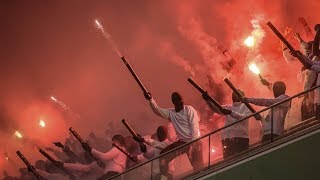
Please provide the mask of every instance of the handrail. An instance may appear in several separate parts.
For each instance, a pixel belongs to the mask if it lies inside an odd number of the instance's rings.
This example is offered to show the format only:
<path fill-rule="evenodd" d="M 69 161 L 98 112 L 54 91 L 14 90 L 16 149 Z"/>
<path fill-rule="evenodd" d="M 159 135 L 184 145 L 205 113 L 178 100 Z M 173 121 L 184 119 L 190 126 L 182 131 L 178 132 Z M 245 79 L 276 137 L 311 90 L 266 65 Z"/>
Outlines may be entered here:
<path fill-rule="evenodd" d="M 320 85 L 318 85 L 301 92 L 293 96 L 287 98 L 281 101 L 254 113 L 240 120 L 225 126 L 206 134 L 189 142 L 175 148 L 158 156 L 151 159 L 145 162 L 139 164 L 125 171 L 110 178 L 108 179 L 112 179 L 120 176 L 135 169 L 162 157 L 177 150 L 187 146 L 199 140 L 209 136 L 215 133 L 225 129 L 229 127 L 239 123 L 248 119 L 267 110 L 286 102 L 291 100 L 302 95 L 307 93 L 315 89 L 320 87 Z"/>

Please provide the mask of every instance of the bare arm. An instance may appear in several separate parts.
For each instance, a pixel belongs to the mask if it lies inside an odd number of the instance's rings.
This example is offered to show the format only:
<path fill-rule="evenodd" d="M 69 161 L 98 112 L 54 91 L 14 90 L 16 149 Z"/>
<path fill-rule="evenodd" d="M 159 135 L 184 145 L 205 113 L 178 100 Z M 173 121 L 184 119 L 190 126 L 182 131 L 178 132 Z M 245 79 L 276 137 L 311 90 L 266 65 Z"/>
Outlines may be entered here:
<path fill-rule="evenodd" d="M 119 154 L 119 150 L 117 150 L 117 149 L 113 147 L 111 150 L 105 153 L 103 153 L 94 149 L 93 148 L 91 152 L 94 157 L 103 161 L 107 161 L 112 159 L 114 158 Z"/>

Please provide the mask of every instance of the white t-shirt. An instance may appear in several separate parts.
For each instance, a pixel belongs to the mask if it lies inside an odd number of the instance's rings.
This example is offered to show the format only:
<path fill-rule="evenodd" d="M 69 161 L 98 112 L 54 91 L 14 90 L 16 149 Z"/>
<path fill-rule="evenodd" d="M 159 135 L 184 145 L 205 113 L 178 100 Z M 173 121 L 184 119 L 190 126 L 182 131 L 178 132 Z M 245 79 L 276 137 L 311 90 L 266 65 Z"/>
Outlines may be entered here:
<path fill-rule="evenodd" d="M 111 150 L 105 153 L 100 152 L 94 149 L 91 150 L 92 155 L 105 163 L 106 167 L 105 168 L 104 173 L 106 173 L 109 171 L 113 171 L 121 173 L 125 170 L 126 166 L 127 156 L 121 152 L 121 151 L 114 147 Z"/>
<path fill-rule="evenodd" d="M 271 110 L 269 110 L 269 112 L 267 116 L 262 120 L 262 125 L 264 133 L 263 132 L 264 135 L 269 134 L 271 134 L 271 118 L 273 115 L 273 134 L 282 135 L 284 132 L 284 123 L 286 116 L 287 113 L 290 107 L 291 103 L 290 101 L 283 103 L 273 108 L 273 114 L 271 114 Z M 248 102 L 259 106 L 263 106 L 267 107 L 286 99 L 290 97 L 284 94 L 273 99 L 253 98 L 248 98 Z"/>
<path fill-rule="evenodd" d="M 196 111 L 193 107 L 188 105 L 184 105 L 182 110 L 178 112 L 177 112 L 172 108 L 168 109 L 160 108 L 156 103 L 153 98 L 150 101 L 150 105 L 153 111 L 158 115 L 171 121 L 173 125 L 177 135 L 178 140 L 181 140 L 185 142 L 189 142 L 196 138 L 200 137 L 199 126 L 199 117 Z"/>

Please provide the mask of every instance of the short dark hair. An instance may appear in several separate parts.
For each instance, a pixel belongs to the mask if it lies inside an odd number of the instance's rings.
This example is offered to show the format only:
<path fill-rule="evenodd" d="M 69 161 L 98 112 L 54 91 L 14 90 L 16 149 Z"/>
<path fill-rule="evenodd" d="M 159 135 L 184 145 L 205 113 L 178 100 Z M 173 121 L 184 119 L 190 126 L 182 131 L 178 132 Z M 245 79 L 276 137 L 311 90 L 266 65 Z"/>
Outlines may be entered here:
<path fill-rule="evenodd" d="M 165 141 L 163 140 L 167 139 L 168 134 L 167 127 L 165 126 L 159 126 L 157 129 L 157 137 L 160 142 Z"/>
<path fill-rule="evenodd" d="M 280 94 L 285 94 L 286 90 L 286 86 L 284 82 L 282 81 L 276 81 L 273 85 L 273 91 L 275 92 L 276 91 Z"/>
<path fill-rule="evenodd" d="M 123 136 L 118 134 L 119 135 L 115 135 L 112 137 L 112 141 L 116 141 L 115 140 L 119 142 L 121 145 L 125 145 L 125 140 Z"/>

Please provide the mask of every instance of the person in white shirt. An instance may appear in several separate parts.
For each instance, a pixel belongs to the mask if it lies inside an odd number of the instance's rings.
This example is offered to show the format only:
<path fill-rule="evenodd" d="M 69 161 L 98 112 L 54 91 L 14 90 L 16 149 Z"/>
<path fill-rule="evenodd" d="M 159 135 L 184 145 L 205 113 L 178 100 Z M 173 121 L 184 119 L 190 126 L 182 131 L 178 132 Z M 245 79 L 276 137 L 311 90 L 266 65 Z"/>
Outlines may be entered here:
<path fill-rule="evenodd" d="M 249 138 L 248 134 L 249 130 L 249 119 L 248 119 L 233 125 L 225 129 L 221 132 L 221 136 L 223 151 L 223 158 L 227 158 L 240 152 L 249 149 Z M 250 110 L 249 110 L 245 104 L 241 102 L 238 96 L 234 93 L 232 93 L 232 97 L 233 103 L 232 105 L 225 105 L 221 106 L 224 108 L 221 112 L 210 100 L 209 102 L 209 97 L 207 93 L 204 93 L 202 96 L 212 110 L 215 112 L 226 116 L 225 126 L 227 126 L 238 121 L 243 119 L 251 114 Z M 240 89 L 237 90 L 244 96 L 244 92 Z"/>
<path fill-rule="evenodd" d="M 155 101 L 152 97 L 150 93 L 145 94 L 145 98 L 150 101 L 150 105 L 155 114 L 168 120 L 171 121 L 176 132 L 177 137 L 177 141 L 173 143 L 161 151 L 161 155 L 162 154 L 187 143 L 199 137 L 200 137 L 199 126 L 199 122 L 200 120 L 196 110 L 192 106 L 188 105 L 184 105 L 182 97 L 179 93 L 175 92 L 171 94 L 171 98 L 174 108 L 166 109 L 158 106 Z M 202 145 L 201 141 L 197 141 L 191 145 L 184 148 L 180 148 L 176 153 L 170 153 L 161 158 L 160 169 L 162 174 L 168 174 L 168 163 L 172 161 L 176 157 L 186 152 L 195 172 L 199 170 L 203 167 L 203 158 Z"/>
<path fill-rule="evenodd" d="M 168 128 L 165 126 L 159 126 L 157 129 L 156 135 L 157 135 L 156 139 L 154 139 L 146 137 L 142 138 L 141 136 L 136 137 L 135 139 L 139 142 L 143 142 L 149 145 L 146 151 L 142 154 L 137 157 L 140 162 L 144 159 L 151 159 L 160 155 L 161 150 L 162 150 L 169 146 L 169 145 L 173 143 L 169 141 L 168 137 Z M 173 161 L 169 162 L 168 172 L 165 176 L 160 173 L 159 161 L 153 161 L 152 164 L 152 179 L 160 179 L 164 178 L 169 179 L 173 179 L 174 168 L 173 165 Z"/>
<path fill-rule="evenodd" d="M 74 163 L 63 163 L 59 166 L 61 166 L 65 169 L 80 176 L 87 176 L 92 174 L 96 177 L 98 177 L 104 174 L 102 177 L 106 179 L 116 175 L 123 172 L 126 168 L 126 166 L 127 156 L 121 152 L 121 151 L 114 147 L 109 151 L 105 153 L 103 153 L 91 148 L 89 144 L 85 143 L 83 147 L 87 152 L 91 152 L 92 155 L 96 158 L 101 161 L 105 164 L 105 168 L 100 167 L 96 161 L 86 165 L 82 164 Z M 119 145 L 123 147 L 125 143 L 124 141 L 124 137 L 120 135 L 116 135 L 112 137 L 112 142 Z"/>
<path fill-rule="evenodd" d="M 288 101 L 286 102 L 281 104 L 271 109 L 270 110 L 268 114 L 262 121 L 263 135 L 262 142 L 265 142 L 270 140 L 283 134 L 284 132 L 284 123 L 286 116 L 287 113 L 290 107 L 291 103 L 292 102 Z M 273 89 L 274 97 L 276 97 L 271 99 L 257 98 L 241 98 L 241 101 L 244 102 L 246 101 L 252 104 L 254 104 L 258 106 L 262 106 L 267 107 L 282 101 L 290 97 L 284 93 L 286 93 L 286 86 L 284 82 L 280 81 L 276 81 L 273 85 Z M 271 124 L 273 124 L 273 127 L 271 127 Z"/>
<path fill-rule="evenodd" d="M 310 54 L 309 56 L 298 51 L 297 52 L 296 54 L 290 54 L 295 55 L 302 57 L 309 65 L 308 67 L 304 67 L 313 73 L 316 77 L 315 76 L 315 81 L 313 84 L 313 86 L 316 86 L 320 85 L 320 78 L 319 74 L 320 70 L 320 45 L 319 47 L 320 41 L 320 24 L 317 24 L 314 29 L 315 29 L 316 33 L 312 46 L 312 50 L 310 50 Z M 316 106 L 315 112 L 316 118 L 320 118 L 320 90 L 318 89 L 317 89 L 313 92 L 315 92 L 315 97 L 314 99 Z M 310 89 L 312 86 L 309 87 Z"/>

